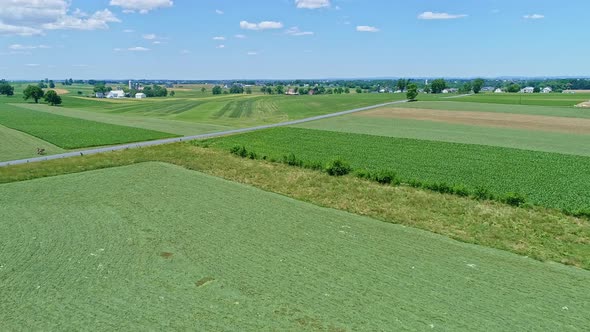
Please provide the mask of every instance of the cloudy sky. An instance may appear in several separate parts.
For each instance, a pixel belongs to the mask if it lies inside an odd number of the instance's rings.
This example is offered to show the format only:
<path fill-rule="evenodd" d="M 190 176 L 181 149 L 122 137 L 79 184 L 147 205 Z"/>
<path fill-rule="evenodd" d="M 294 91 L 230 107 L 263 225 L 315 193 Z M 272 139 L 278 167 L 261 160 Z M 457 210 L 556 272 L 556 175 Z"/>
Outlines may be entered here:
<path fill-rule="evenodd" d="M 113 78 L 225 79 L 238 78 L 305 78 L 435 76 L 458 77 L 520 75 L 533 76 L 590 75 L 588 32 L 586 25 L 590 4 L 589 0 L 569 0 L 565 2 L 548 0 L 292 0 L 0 0 L 0 78 L 14 79 Z"/>

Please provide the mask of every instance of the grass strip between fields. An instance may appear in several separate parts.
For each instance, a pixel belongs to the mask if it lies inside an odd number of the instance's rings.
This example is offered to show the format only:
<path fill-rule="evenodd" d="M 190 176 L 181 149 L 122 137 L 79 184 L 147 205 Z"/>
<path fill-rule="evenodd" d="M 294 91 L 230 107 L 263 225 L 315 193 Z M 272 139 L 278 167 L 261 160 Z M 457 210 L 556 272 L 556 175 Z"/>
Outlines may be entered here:
<path fill-rule="evenodd" d="M 590 223 L 586 220 L 570 217 L 558 211 L 539 207 L 519 208 L 489 201 L 481 201 L 402 186 L 388 186 L 350 176 L 333 177 L 321 172 L 257 160 L 244 159 L 233 156 L 226 151 L 192 146 L 188 143 L 176 144 L 59 160 L 0 168 L 0 183 L 5 183 L 151 161 L 167 162 L 237 182 L 255 186 L 259 188 L 325 207 L 329 207 L 371 217 L 388 222 L 401 224 L 426 230 L 466 242 L 509 251 L 544 261 L 552 261 L 590 269 Z"/>
<path fill-rule="evenodd" d="M 173 137 L 179 136 L 172 134 L 139 128 L 109 124 L 30 110 L 11 105 L 3 104 L 0 113 L 0 124 L 7 127 L 26 133 L 65 149 L 71 149 L 127 143 Z"/>
<path fill-rule="evenodd" d="M 463 144 L 337 132 L 295 128 L 274 128 L 269 130 L 211 139 L 205 143 L 213 147 L 228 150 L 236 146 L 242 146 L 258 155 L 273 160 L 281 160 L 292 154 L 304 164 L 318 164 L 323 165 L 336 158 L 340 158 L 350 163 L 353 169 L 361 171 L 388 171 L 395 172 L 399 179 L 406 183 L 414 183 L 454 188 L 462 187 L 471 193 L 482 190 L 487 191 L 495 197 L 503 197 L 514 194 L 524 197 L 526 203 L 552 208 L 560 209 L 574 215 L 590 214 L 590 177 L 590 158 L 588 157 L 469 144 Z"/>

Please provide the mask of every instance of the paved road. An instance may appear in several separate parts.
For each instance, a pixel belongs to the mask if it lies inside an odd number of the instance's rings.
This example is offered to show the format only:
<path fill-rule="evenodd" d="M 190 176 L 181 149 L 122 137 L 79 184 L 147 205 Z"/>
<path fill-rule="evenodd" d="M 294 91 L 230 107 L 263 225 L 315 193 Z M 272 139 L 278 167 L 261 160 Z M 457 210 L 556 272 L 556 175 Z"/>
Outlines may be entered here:
<path fill-rule="evenodd" d="M 394 104 L 405 103 L 407 100 L 398 101 L 380 104 L 334 113 L 307 118 L 303 119 L 284 122 L 273 124 L 225 131 L 205 134 L 157 140 L 132 143 L 108 147 L 91 149 L 80 151 L 44 156 L 33 158 L 0 162 L 0 167 L 38 162 L 50 160 L 67 158 L 79 156 L 96 154 L 100 153 L 137 148 L 153 146 L 179 142 L 217 137 L 226 135 L 242 133 L 277 127 L 287 126 L 339 116 L 363 111 L 390 105 Z"/>

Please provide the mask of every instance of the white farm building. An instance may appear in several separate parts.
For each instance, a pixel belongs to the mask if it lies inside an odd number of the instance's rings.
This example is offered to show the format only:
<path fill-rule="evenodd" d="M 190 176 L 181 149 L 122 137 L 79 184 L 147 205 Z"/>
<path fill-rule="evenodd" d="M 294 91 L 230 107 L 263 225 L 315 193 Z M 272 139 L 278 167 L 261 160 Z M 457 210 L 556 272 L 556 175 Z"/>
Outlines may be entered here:
<path fill-rule="evenodd" d="M 136 93 L 135 96 L 136 99 L 143 99 L 147 97 L 146 94 L 142 93 Z"/>
<path fill-rule="evenodd" d="M 122 90 L 112 90 L 107 94 L 106 98 L 112 99 L 121 98 L 125 98 L 125 92 Z"/>
<path fill-rule="evenodd" d="M 546 87 L 542 89 L 541 92 L 544 93 L 550 93 L 552 92 L 552 88 L 550 87 Z"/>
<path fill-rule="evenodd" d="M 532 87 L 526 87 L 524 88 L 519 92 L 524 93 L 534 93 L 534 88 Z"/>
<path fill-rule="evenodd" d="M 503 93 L 504 91 L 502 89 L 498 88 L 494 90 L 494 93 Z"/>

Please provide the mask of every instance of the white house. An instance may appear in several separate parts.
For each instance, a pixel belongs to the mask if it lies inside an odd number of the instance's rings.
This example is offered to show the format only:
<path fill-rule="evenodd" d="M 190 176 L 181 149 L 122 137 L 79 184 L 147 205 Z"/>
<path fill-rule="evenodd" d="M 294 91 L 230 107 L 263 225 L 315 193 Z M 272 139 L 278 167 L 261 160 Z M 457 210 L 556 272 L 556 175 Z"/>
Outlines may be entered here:
<path fill-rule="evenodd" d="M 526 87 L 522 89 L 519 91 L 522 93 L 532 93 L 534 92 L 534 88 L 532 87 Z"/>
<path fill-rule="evenodd" d="M 498 88 L 494 90 L 494 93 L 503 93 L 504 91 L 502 89 Z"/>
<path fill-rule="evenodd" d="M 550 93 L 552 92 L 552 88 L 550 87 L 546 87 L 542 89 L 541 92 L 544 93 Z"/>
<path fill-rule="evenodd" d="M 142 93 L 136 93 L 135 96 L 136 99 L 143 99 L 147 97 L 146 94 Z"/>
<path fill-rule="evenodd" d="M 95 95 L 96 98 L 105 98 L 105 94 L 102 92 L 96 92 Z"/>
<path fill-rule="evenodd" d="M 125 92 L 122 90 L 112 90 L 107 94 L 106 98 L 112 99 L 117 98 L 125 98 Z"/>

